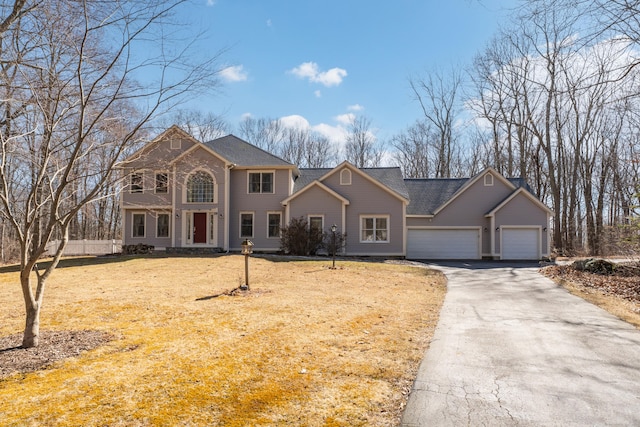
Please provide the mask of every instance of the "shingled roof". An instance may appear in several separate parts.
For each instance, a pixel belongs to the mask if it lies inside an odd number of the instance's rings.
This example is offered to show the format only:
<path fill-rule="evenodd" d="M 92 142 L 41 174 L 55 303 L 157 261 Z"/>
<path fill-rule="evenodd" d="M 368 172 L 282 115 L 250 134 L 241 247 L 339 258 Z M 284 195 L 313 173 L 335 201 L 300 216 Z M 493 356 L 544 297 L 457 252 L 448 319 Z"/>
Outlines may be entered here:
<path fill-rule="evenodd" d="M 408 190 L 409 194 L 410 203 L 407 208 L 407 215 L 433 215 L 435 211 L 453 197 L 471 178 L 434 178 L 430 179 L 405 179 L 404 182 Z M 516 188 L 523 187 L 529 191 L 531 191 L 523 178 L 508 178 L 508 181 L 512 183 Z"/>
<path fill-rule="evenodd" d="M 385 168 L 361 168 L 360 170 L 372 178 L 405 198 L 409 199 L 409 193 L 405 184 L 400 168 L 394 167 L 389 167 Z M 335 168 L 301 168 L 300 175 L 295 182 L 293 192 L 294 194 L 311 183 L 321 178 L 333 170 Z"/>
<path fill-rule="evenodd" d="M 268 152 L 233 135 L 228 135 L 205 143 L 208 147 L 229 161 L 238 166 L 245 167 L 294 167 L 296 166 Z"/>

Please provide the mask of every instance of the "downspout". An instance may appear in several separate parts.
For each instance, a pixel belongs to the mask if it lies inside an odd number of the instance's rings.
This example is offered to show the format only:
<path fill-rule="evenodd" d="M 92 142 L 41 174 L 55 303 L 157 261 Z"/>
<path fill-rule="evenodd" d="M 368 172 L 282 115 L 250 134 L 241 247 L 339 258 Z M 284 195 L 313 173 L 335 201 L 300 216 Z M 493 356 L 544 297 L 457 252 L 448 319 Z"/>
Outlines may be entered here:
<path fill-rule="evenodd" d="M 176 203 L 176 187 L 177 183 L 176 178 L 176 165 L 174 164 L 172 168 L 172 193 L 171 198 L 172 196 L 172 216 L 171 214 L 172 227 L 171 232 L 172 230 L 171 243 L 172 247 L 176 247 L 176 226 L 178 222 L 176 219 L 177 218 Z"/>
<path fill-rule="evenodd" d="M 230 232 L 229 228 L 230 202 L 230 173 L 231 169 L 235 167 L 235 164 L 228 164 L 225 170 L 225 201 L 224 212 L 223 227 L 224 237 L 223 248 L 228 255 L 230 248 Z"/>

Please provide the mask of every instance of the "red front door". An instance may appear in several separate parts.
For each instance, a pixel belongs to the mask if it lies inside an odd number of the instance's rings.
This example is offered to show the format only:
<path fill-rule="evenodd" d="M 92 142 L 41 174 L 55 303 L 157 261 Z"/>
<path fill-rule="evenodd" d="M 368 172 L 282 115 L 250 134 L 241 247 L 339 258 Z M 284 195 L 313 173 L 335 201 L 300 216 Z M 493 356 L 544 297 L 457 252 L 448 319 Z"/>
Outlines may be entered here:
<path fill-rule="evenodd" d="M 194 229 L 193 232 L 193 243 L 207 243 L 207 213 L 194 213 L 193 216 Z"/>

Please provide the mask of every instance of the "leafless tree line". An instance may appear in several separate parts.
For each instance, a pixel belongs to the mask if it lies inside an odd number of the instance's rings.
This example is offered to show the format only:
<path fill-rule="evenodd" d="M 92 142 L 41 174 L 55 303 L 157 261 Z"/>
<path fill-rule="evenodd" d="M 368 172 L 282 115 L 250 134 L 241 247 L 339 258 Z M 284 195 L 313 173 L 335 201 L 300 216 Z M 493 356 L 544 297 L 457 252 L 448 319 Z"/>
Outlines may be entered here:
<path fill-rule="evenodd" d="M 444 177 L 476 174 L 482 167 L 491 166 L 509 177 L 525 177 L 530 184 L 533 192 L 553 209 L 553 244 L 556 252 L 570 254 L 584 252 L 599 254 L 620 249 L 612 246 L 620 241 L 607 239 L 618 226 L 626 224 L 640 202 L 638 198 L 639 159 L 638 126 L 640 114 L 638 68 L 640 29 L 637 24 L 640 10 L 636 1 L 562 1 L 540 0 L 525 3 L 510 28 L 499 33 L 476 58 L 468 73 L 469 83 L 463 92 L 461 75 L 454 70 L 445 75 L 441 70 L 411 81 L 411 86 L 422 109 L 423 118 L 392 139 L 396 162 L 409 177 Z"/>
<path fill-rule="evenodd" d="M 20 264 L 20 285 L 23 293 L 26 311 L 23 347 L 37 346 L 39 339 L 39 321 L 46 281 L 57 265 L 70 236 L 105 236 L 114 233 L 118 213 L 113 196 L 119 184 L 113 167 L 146 137 L 148 125 L 160 111 L 175 107 L 187 92 L 215 85 L 215 58 L 198 59 L 190 54 L 190 46 L 170 46 L 170 41 L 162 31 L 167 26 L 174 11 L 183 1 L 159 1 L 129 2 L 122 0 L 16 0 L 0 3 L 0 167 L 0 212 L 3 254 L 8 241 L 14 242 Z M 54 239 L 61 239 L 51 263 L 38 264 L 48 243 Z M 143 74 L 154 82 L 142 85 L 136 79 Z"/>

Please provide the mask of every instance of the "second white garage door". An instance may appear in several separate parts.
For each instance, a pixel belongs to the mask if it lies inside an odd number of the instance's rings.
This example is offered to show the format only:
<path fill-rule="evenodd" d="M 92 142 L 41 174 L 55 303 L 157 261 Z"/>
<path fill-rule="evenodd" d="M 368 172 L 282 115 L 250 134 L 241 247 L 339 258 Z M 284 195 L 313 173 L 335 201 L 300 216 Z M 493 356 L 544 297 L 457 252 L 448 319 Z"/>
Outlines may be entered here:
<path fill-rule="evenodd" d="M 407 258 L 414 259 L 480 259 L 480 230 L 475 229 L 409 229 L 407 232 Z"/>
<path fill-rule="evenodd" d="M 541 258 L 540 247 L 540 228 L 504 228 L 502 231 L 502 240 L 501 259 L 506 260 L 537 260 Z"/>

